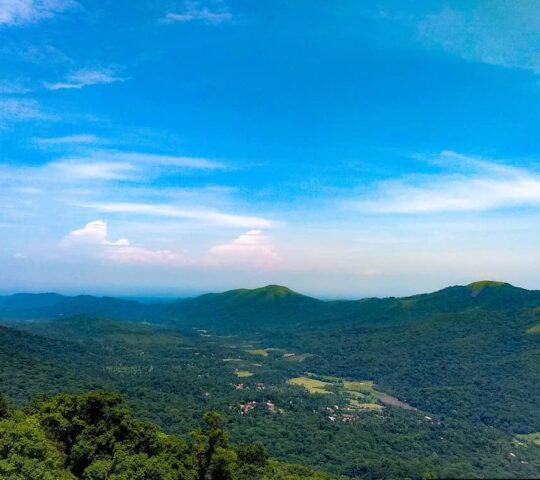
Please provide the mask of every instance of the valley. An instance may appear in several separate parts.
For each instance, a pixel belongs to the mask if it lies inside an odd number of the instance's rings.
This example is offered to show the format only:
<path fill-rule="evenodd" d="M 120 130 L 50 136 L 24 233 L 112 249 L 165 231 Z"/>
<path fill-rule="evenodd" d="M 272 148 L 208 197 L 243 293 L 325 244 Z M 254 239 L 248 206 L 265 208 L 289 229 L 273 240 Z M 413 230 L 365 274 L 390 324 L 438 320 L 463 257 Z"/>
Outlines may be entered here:
<path fill-rule="evenodd" d="M 294 294 L 268 287 L 241 298 L 225 293 L 224 306 L 211 296 L 211 318 L 206 307 L 197 322 L 191 306 L 184 321 L 164 316 L 161 304 L 158 313 L 143 305 L 144 315 L 131 309 L 124 317 L 115 305 L 111 315 L 94 316 L 77 308 L 75 316 L 64 316 L 64 304 L 32 308 L 32 318 L 28 318 L 28 301 L 19 317 L 11 305 L 0 329 L 1 392 L 16 405 L 23 405 L 37 395 L 87 391 L 98 388 L 120 392 L 138 418 L 153 422 L 170 434 L 184 435 L 197 428 L 199 420 L 206 411 L 219 411 L 233 443 L 262 442 L 272 457 L 288 463 L 305 465 L 350 478 L 500 477 L 533 478 L 540 472 L 540 448 L 533 438 L 540 429 L 538 404 L 540 340 L 529 328 L 538 323 L 539 294 L 509 286 L 484 286 L 481 292 L 475 287 L 455 287 L 426 296 L 336 304 L 301 298 L 297 306 Z M 259 329 L 243 329 L 238 322 L 248 312 L 267 319 Z M 324 304 L 318 320 L 301 314 L 305 305 Z M 274 329 L 265 308 L 268 301 L 268 310 L 280 313 Z M 322 321 L 331 309 L 336 312 L 333 320 Z M 225 323 L 239 309 L 237 323 Z M 44 319 L 39 309 L 44 307 L 52 319 Z"/>

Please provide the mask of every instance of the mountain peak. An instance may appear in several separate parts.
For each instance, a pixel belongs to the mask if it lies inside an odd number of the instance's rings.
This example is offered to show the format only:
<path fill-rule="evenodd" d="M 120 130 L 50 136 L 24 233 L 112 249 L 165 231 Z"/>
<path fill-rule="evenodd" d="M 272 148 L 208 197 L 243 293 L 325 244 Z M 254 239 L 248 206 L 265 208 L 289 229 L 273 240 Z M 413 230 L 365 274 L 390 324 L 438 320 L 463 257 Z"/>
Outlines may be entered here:
<path fill-rule="evenodd" d="M 471 291 L 473 296 L 477 296 L 482 291 L 487 288 L 499 288 L 505 286 L 510 286 L 510 284 L 504 282 L 488 280 L 483 280 L 481 281 L 477 281 L 470 284 L 466 286 Z"/>
<path fill-rule="evenodd" d="M 271 284 L 266 286 L 254 289 L 253 291 L 263 292 L 269 295 L 276 297 L 282 297 L 294 295 L 301 295 L 287 287 L 275 284 Z"/>
<path fill-rule="evenodd" d="M 267 286 L 251 289 L 239 289 L 226 292 L 223 295 L 234 298 L 238 300 L 267 301 L 271 301 L 291 298 L 296 297 L 302 297 L 304 296 L 292 290 L 287 287 L 273 284 Z"/>

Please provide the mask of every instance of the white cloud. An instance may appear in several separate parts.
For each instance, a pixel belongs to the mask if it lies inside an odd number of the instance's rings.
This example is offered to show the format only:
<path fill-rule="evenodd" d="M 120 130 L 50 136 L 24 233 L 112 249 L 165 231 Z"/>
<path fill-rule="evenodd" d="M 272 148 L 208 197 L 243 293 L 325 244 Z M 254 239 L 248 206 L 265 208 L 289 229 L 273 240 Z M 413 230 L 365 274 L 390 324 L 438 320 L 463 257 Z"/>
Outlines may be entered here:
<path fill-rule="evenodd" d="M 25 99 L 0 99 L 0 122 L 5 123 L 10 123 L 18 121 L 39 120 L 52 120 L 56 117 L 47 114 L 41 110 L 40 106 L 36 101 Z"/>
<path fill-rule="evenodd" d="M 127 80 L 128 79 L 116 76 L 109 70 L 95 70 L 87 69 L 89 70 L 82 69 L 84 70 L 79 70 L 67 76 L 65 80 L 61 82 L 45 82 L 44 85 L 48 90 L 75 89 L 79 89 L 87 86 L 98 85 L 104 85 Z"/>
<path fill-rule="evenodd" d="M 41 145 L 60 145 L 77 144 L 75 145 L 84 144 L 95 144 L 104 143 L 105 140 L 91 134 L 77 134 L 75 135 L 65 136 L 61 137 L 39 138 L 35 138 L 34 142 Z"/>
<path fill-rule="evenodd" d="M 168 166 L 182 168 L 205 169 L 219 169 L 224 168 L 224 165 L 209 159 L 196 157 L 161 155 L 141 153 L 106 151 L 98 151 L 90 155 L 94 158 L 107 158 L 111 160 L 123 162 L 130 162 L 134 164 L 139 164 Z"/>
<path fill-rule="evenodd" d="M 217 10 L 213 11 L 206 7 L 200 7 L 197 2 L 186 2 L 186 8 L 184 12 L 180 13 L 174 13 L 170 12 L 166 14 L 163 20 L 164 23 L 174 23 L 181 22 L 183 23 L 195 21 L 201 21 L 207 24 L 216 25 L 232 21 L 233 17 L 231 13 L 227 9 L 223 7 Z"/>
<path fill-rule="evenodd" d="M 17 25 L 22 25 L 36 22 L 53 16 L 58 13 L 65 11 L 77 5 L 77 3 L 71 0 L 0 0 L 0 25 L 12 26 Z"/>
<path fill-rule="evenodd" d="M 10 178 L 14 180 L 18 178 L 22 180 L 32 178 L 47 183 L 73 183 L 80 180 L 101 180 L 105 181 L 128 180 L 144 183 L 164 173 L 171 174 L 176 170 L 193 169 L 210 170 L 224 167 L 219 163 L 207 159 L 198 158 L 100 150 L 93 150 L 84 154 L 62 158 L 48 163 L 33 167 L 9 167 L 0 165 L 4 179 Z M 6 121 L 49 118 L 40 116 L 40 112 L 34 103 L 19 105 L 8 105 L 5 112 Z M 38 139 L 38 143 L 44 145 L 57 144 L 61 143 L 75 145 L 79 142 L 90 142 L 96 139 L 91 136 L 75 136 L 50 139 Z M 3 119 L 2 103 L 0 101 L 0 120 Z"/>
<path fill-rule="evenodd" d="M 125 239 L 120 239 L 114 242 L 109 241 L 107 238 L 107 223 L 101 220 L 97 220 L 86 224 L 83 228 L 71 231 L 65 238 L 63 242 L 64 245 L 89 244 L 94 245 L 129 245 L 129 242 Z"/>
<path fill-rule="evenodd" d="M 151 167 L 155 168 L 164 166 L 169 167 L 210 170 L 224 168 L 223 164 L 205 158 L 165 155 L 160 155 L 147 153 L 131 152 L 123 152 L 111 150 L 92 150 L 81 155 L 73 156 L 63 159 L 63 162 L 70 163 L 127 163 L 138 169 Z"/>
<path fill-rule="evenodd" d="M 72 181 L 82 179 L 111 180 L 123 180 L 132 178 L 136 169 L 131 163 L 109 162 L 86 162 L 88 163 L 69 161 L 61 161 L 48 164 L 47 167 L 52 174 Z"/>
<path fill-rule="evenodd" d="M 123 213 L 161 217 L 182 218 L 193 219 L 223 225 L 236 227 L 267 228 L 271 226 L 272 222 L 266 219 L 257 217 L 228 214 L 215 211 L 196 209 L 185 209 L 170 205 L 151 204 L 139 203 L 97 203 L 93 204 L 86 204 L 81 206 L 94 209 L 101 212 L 118 213 Z"/>
<path fill-rule="evenodd" d="M 14 81 L 10 81 L 2 80 L 0 83 L 0 94 L 23 94 L 27 93 L 31 91 L 28 87 L 21 82 Z"/>
<path fill-rule="evenodd" d="M 466 3 L 467 9 L 447 8 L 427 16 L 418 23 L 418 37 L 426 46 L 434 46 L 470 61 L 476 61 L 498 66 L 528 69 L 540 74 L 540 54 L 538 50 L 540 39 L 540 1 L 517 0 L 510 2 L 506 0 L 489 0 L 485 1 Z"/>
<path fill-rule="evenodd" d="M 540 207 L 540 175 L 527 170 L 446 151 L 441 153 L 436 162 L 459 173 L 444 173 L 437 175 L 420 175 L 408 178 L 380 183 L 375 191 L 367 197 L 355 203 L 356 208 L 369 213 L 423 214 L 434 213 L 480 211 L 521 207 Z"/>
<path fill-rule="evenodd" d="M 176 267 L 181 266 L 185 266 L 189 263 L 184 256 L 169 250 L 153 250 L 140 246 L 131 245 L 127 239 L 123 238 L 113 241 L 108 239 L 108 230 L 107 223 L 101 220 L 97 220 L 86 224 L 83 228 L 71 231 L 62 241 L 62 246 L 74 249 L 80 254 L 93 255 L 115 262 L 129 264 L 162 265 Z"/>
<path fill-rule="evenodd" d="M 209 251 L 207 261 L 209 265 L 223 267 L 227 266 L 252 267 L 267 269 L 275 268 L 281 266 L 281 260 L 275 249 L 274 245 L 271 239 L 260 230 L 251 230 L 229 242 L 212 247 Z"/>

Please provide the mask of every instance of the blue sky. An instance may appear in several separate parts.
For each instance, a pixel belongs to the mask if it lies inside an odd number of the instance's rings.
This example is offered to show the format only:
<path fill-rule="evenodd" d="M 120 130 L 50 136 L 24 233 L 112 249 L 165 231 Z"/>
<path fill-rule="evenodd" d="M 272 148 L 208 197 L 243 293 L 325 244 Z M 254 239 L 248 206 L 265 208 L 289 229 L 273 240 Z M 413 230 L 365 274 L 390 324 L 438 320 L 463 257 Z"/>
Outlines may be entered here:
<path fill-rule="evenodd" d="M 540 240 L 540 5 L 537 1 L 372 1 L 174 1 L 0 0 L 0 292 L 49 290 L 127 295 L 172 295 L 276 283 L 325 298 L 409 294 L 485 278 L 500 279 L 531 288 L 539 288 Z"/>

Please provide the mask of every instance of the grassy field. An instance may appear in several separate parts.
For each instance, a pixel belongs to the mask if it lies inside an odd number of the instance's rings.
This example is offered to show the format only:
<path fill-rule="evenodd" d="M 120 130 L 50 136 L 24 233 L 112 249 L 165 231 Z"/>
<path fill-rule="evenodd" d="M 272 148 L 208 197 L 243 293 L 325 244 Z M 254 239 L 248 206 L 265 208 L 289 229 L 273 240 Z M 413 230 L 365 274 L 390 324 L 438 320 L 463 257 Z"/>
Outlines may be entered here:
<path fill-rule="evenodd" d="M 347 391 L 360 392 L 366 392 L 371 393 L 375 391 L 374 386 L 374 381 L 351 381 L 343 380 L 343 386 Z"/>
<path fill-rule="evenodd" d="M 253 376 L 253 373 L 247 370 L 236 370 L 235 373 L 239 378 L 247 378 Z"/>
<path fill-rule="evenodd" d="M 322 376 L 315 378 L 314 374 L 306 373 L 305 376 L 290 379 L 286 382 L 291 385 L 301 386 L 309 392 L 313 394 L 326 394 L 335 393 L 342 396 L 350 408 L 361 410 L 366 410 L 381 411 L 386 406 L 390 406 L 400 408 L 407 410 L 415 410 L 414 408 L 398 399 L 376 389 L 374 382 L 369 380 L 363 381 L 349 381 L 338 377 Z"/>
<path fill-rule="evenodd" d="M 246 352 L 253 355 L 257 355 L 265 357 L 267 357 L 269 354 L 267 350 L 268 349 L 247 349 Z"/>
<path fill-rule="evenodd" d="M 529 328 L 527 331 L 528 334 L 536 334 L 540 333 L 540 323 Z"/>
<path fill-rule="evenodd" d="M 249 349 L 245 350 L 246 352 L 250 354 L 255 355 L 266 357 L 268 357 L 270 353 L 275 352 L 284 352 L 284 350 L 283 349 L 275 348 L 257 348 L 253 349 Z"/>
<path fill-rule="evenodd" d="M 329 394 L 332 393 L 325 388 L 332 385 L 332 383 L 323 381 L 308 377 L 298 377 L 287 380 L 287 384 L 294 385 L 303 387 L 308 391 L 313 394 Z"/>
<path fill-rule="evenodd" d="M 296 354 L 296 355 L 285 358 L 285 360 L 292 362 L 302 362 L 305 360 L 313 357 L 313 355 L 309 353 L 305 353 L 303 354 Z"/>
<path fill-rule="evenodd" d="M 363 410 L 381 411 L 385 408 L 383 406 L 377 403 L 368 402 L 368 403 L 359 402 L 359 401 L 355 399 L 351 399 L 349 403 L 349 406 L 354 409 Z"/>
<path fill-rule="evenodd" d="M 528 434 L 524 434 L 516 435 L 516 439 L 517 439 L 519 443 L 532 443 L 538 446 L 540 446 L 540 432 L 533 432 L 535 433 Z"/>

